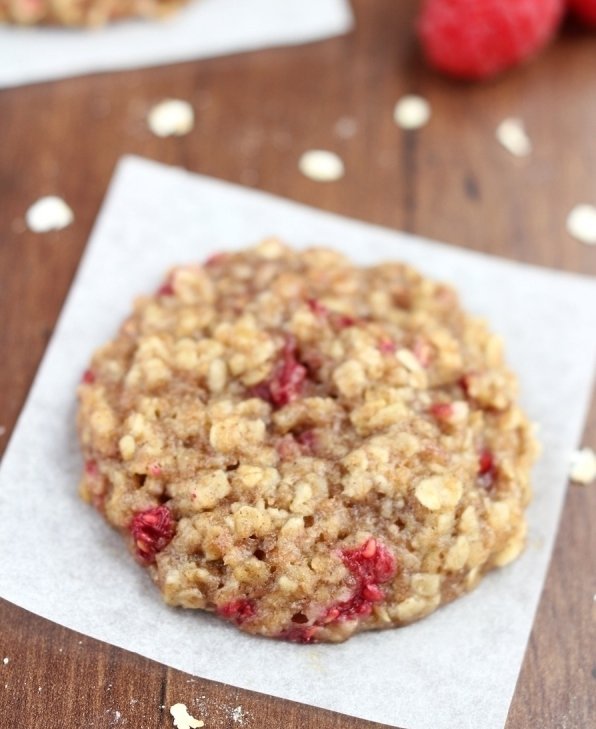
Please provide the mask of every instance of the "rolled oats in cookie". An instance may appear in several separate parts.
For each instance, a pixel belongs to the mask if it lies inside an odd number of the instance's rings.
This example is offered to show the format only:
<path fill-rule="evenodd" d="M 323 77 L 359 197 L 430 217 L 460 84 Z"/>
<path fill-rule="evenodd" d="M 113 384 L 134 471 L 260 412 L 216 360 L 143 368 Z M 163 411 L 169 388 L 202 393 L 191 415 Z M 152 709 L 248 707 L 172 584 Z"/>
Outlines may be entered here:
<path fill-rule="evenodd" d="M 90 26 L 102 25 L 108 22 L 134 16 L 145 17 L 161 17 L 184 5 L 189 0 L 87 0 L 83 2 L 79 0 L 0 0 L 0 22 L 7 22 L 22 25 L 45 25 Z"/>
<path fill-rule="evenodd" d="M 79 386 L 78 430 L 86 462 L 81 493 L 119 531 L 170 605 L 212 611 L 248 633 L 303 643 L 344 641 L 358 631 L 406 625 L 471 590 L 489 570 L 514 560 L 523 549 L 526 529 L 524 510 L 530 498 L 529 474 L 536 452 L 531 426 L 516 402 L 516 380 L 505 364 L 500 340 L 480 321 L 464 313 L 452 288 L 426 279 L 404 263 L 386 263 L 369 268 L 356 267 L 342 254 L 321 248 L 298 251 L 268 239 L 250 250 L 214 255 L 202 265 L 175 267 L 155 294 L 138 298 L 116 337 L 96 352 Z"/>

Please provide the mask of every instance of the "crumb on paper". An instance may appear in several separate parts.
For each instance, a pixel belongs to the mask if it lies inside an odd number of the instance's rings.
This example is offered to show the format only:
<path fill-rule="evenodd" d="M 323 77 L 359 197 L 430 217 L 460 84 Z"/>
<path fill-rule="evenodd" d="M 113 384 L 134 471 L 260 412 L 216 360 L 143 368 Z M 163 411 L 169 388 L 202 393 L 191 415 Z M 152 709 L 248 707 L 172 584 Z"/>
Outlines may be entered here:
<path fill-rule="evenodd" d="M 532 144 L 522 120 L 518 118 L 505 118 L 498 126 L 496 130 L 496 136 L 499 143 L 512 155 L 518 157 L 525 157 L 530 155 L 532 151 Z"/>
<path fill-rule="evenodd" d="M 590 448 L 584 448 L 575 452 L 571 457 L 570 478 L 574 483 L 585 485 L 592 483 L 596 478 L 596 453 Z"/>
<path fill-rule="evenodd" d="M 567 232 L 574 238 L 583 243 L 590 245 L 596 245 L 596 206 L 585 204 L 579 204 L 572 209 L 569 214 L 567 220 Z"/>
<path fill-rule="evenodd" d="M 178 729 L 198 729 L 204 726 L 204 721 L 196 719 L 189 714 L 186 705 L 181 703 L 178 703 L 170 707 L 170 713 L 173 717 L 174 725 Z"/>
<path fill-rule="evenodd" d="M 36 201 L 27 211 L 25 217 L 27 226 L 32 232 L 43 233 L 55 230 L 60 230 L 70 225 L 74 219 L 74 215 L 72 209 L 68 206 L 64 200 L 56 196 L 45 196 Z"/>
<path fill-rule="evenodd" d="M 246 716 L 244 711 L 241 706 L 237 706 L 232 710 L 231 715 L 232 720 L 236 723 L 240 724 L 240 725 L 244 724 L 244 720 Z"/>
<path fill-rule="evenodd" d="M 358 130 L 358 125 L 357 120 L 351 117 L 345 116 L 337 120 L 334 128 L 335 134 L 342 139 L 349 139 L 355 136 Z"/>
<path fill-rule="evenodd" d="M 431 115 L 431 108 L 430 104 L 425 98 L 412 94 L 401 97 L 396 104 L 394 110 L 394 120 L 397 126 L 405 130 L 414 130 L 422 128 L 430 121 Z"/>
<path fill-rule="evenodd" d="M 303 175 L 314 181 L 323 182 L 337 181 L 343 177 L 345 173 L 345 168 L 342 159 L 336 154 L 327 150 L 309 150 L 302 155 L 299 161 L 299 168 Z"/>
<path fill-rule="evenodd" d="M 176 99 L 166 99 L 156 105 L 150 110 L 147 121 L 150 130 L 158 137 L 178 136 L 182 136 L 190 132 L 194 126 L 194 112 L 192 106 L 187 101 Z"/>

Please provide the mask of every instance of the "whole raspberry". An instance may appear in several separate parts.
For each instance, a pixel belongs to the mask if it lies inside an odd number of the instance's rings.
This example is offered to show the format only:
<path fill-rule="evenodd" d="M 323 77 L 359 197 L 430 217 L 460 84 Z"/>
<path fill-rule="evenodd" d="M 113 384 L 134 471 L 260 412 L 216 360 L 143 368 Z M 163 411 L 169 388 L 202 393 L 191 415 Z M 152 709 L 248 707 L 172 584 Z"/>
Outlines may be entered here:
<path fill-rule="evenodd" d="M 587 24 L 596 26 L 596 0 L 567 0 L 567 5 L 572 12 L 580 19 Z"/>
<path fill-rule="evenodd" d="M 564 0 L 426 0 L 422 8 L 418 23 L 418 30 L 424 52 L 431 65 L 443 72 L 455 77 L 472 80 L 491 77 L 531 57 L 544 47 L 553 36 L 562 17 Z"/>

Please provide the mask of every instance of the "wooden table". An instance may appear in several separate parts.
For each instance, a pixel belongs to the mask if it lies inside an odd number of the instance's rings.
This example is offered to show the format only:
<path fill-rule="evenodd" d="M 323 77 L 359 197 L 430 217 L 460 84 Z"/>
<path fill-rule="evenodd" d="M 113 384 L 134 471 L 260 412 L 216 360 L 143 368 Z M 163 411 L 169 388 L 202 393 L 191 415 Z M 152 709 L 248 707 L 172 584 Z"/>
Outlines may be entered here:
<path fill-rule="evenodd" d="M 75 79 L 0 92 L 0 353 L 0 423 L 6 430 L 0 438 L 0 448 L 4 449 L 50 336 L 118 158 L 131 152 L 261 189 L 336 212 L 519 260 L 571 271 L 596 274 L 596 251 L 567 237 L 565 215 L 575 203 L 596 201 L 596 35 L 570 28 L 538 61 L 493 83 L 474 86 L 450 83 L 427 70 L 420 58 L 412 28 L 417 3 L 404 0 L 354 0 L 358 28 L 350 36 L 304 47 L 270 51 L 156 69 Z M 10 656 L 9 665 L 0 664 L 0 726 L 10 729 L 70 729 L 121 726 L 142 729 L 171 727 L 170 704 L 202 695 L 207 729 L 235 727 L 232 710 L 241 705 L 246 716 L 242 729 L 352 728 L 374 725 L 197 679 L 79 635 L 0 601 L 0 657 Z M 596 714 L 595 602 L 596 531 L 589 527 L 596 514 L 596 489 L 572 486 L 569 490 L 556 549 L 507 725 L 508 729 L 588 727 Z M 158 139 L 149 132 L 144 121 L 150 105 L 170 95 L 192 101 L 198 117 L 194 131 L 182 139 Z M 75 224 L 60 233 L 37 235 L 27 231 L 22 219 L 29 204 L 44 194 L 61 194 L 75 210 Z M 301 151 L 319 147 L 334 149 L 345 159 L 347 174 L 342 182 L 324 185 L 307 180 L 296 169 Z M 392 123 L 393 104 L 405 92 L 419 92 L 432 101 L 433 122 L 420 133 L 403 133 Z M 515 160 L 495 142 L 494 128 L 505 116 L 522 116 L 536 148 L 528 161 Z M 356 122 L 352 138 L 339 136 L 336 124 L 342 117 Z M 593 406 L 584 443 L 596 446 L 596 410 Z"/>

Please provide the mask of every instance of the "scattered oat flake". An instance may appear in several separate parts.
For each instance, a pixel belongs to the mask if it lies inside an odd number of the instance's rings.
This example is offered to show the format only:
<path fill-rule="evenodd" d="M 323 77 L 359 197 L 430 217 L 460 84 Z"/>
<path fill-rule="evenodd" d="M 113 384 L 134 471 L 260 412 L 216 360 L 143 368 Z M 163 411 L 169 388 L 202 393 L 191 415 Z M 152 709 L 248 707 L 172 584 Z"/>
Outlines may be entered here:
<path fill-rule="evenodd" d="M 429 121 L 431 117 L 431 107 L 428 101 L 424 98 L 417 95 L 410 94 L 402 97 L 396 104 L 394 110 L 394 122 L 401 128 L 405 130 L 415 130 L 424 127 Z"/>
<path fill-rule="evenodd" d="M 569 214 L 567 220 L 567 227 L 568 233 L 579 241 L 586 244 L 592 245 L 596 245 L 596 206 L 585 204 L 581 204 L 574 207 Z"/>
<path fill-rule="evenodd" d="M 74 219 L 74 214 L 70 207 L 60 197 L 54 196 L 47 196 L 41 198 L 28 208 L 25 216 L 27 225 L 30 230 L 37 233 L 42 233 L 54 230 L 60 230 L 70 225 Z"/>
<path fill-rule="evenodd" d="M 573 482 L 584 485 L 592 483 L 596 478 L 596 453 L 590 448 L 584 448 L 577 451 L 572 455 L 571 460 L 570 477 Z"/>
<path fill-rule="evenodd" d="M 190 132 L 194 126 L 194 112 L 192 106 L 187 102 L 183 100 L 173 99 L 166 99 L 152 108 L 148 116 L 148 125 L 150 129 L 155 135 L 160 137 L 177 136 L 182 136 Z"/>
<path fill-rule="evenodd" d="M 189 714 L 186 705 L 179 703 L 170 707 L 170 713 L 173 717 L 174 725 L 178 729 L 198 729 L 204 726 L 204 721 L 196 719 Z"/>
<path fill-rule="evenodd" d="M 517 118 L 505 118 L 498 126 L 496 130 L 496 137 L 500 144 L 512 155 L 518 157 L 525 157 L 530 155 L 532 151 L 532 144 L 522 120 Z"/>
<path fill-rule="evenodd" d="M 311 150 L 304 153 L 299 160 L 299 169 L 305 176 L 312 180 L 320 182 L 329 182 L 341 179 L 345 173 L 345 168 L 342 159 L 336 154 L 327 150 Z"/>

